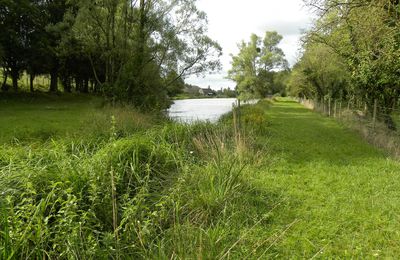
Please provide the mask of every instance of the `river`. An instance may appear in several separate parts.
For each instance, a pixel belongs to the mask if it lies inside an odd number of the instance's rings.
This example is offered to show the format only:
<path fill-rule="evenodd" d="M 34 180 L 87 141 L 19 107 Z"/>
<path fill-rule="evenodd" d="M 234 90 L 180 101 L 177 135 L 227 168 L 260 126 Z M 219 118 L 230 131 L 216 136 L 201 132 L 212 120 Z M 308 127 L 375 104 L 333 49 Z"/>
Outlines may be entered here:
<path fill-rule="evenodd" d="M 236 98 L 206 98 L 204 99 L 192 99 L 176 100 L 168 110 L 168 114 L 171 119 L 178 121 L 188 123 L 196 121 L 205 121 L 216 122 L 222 115 L 227 113 L 232 110 L 232 105 L 236 102 Z"/>

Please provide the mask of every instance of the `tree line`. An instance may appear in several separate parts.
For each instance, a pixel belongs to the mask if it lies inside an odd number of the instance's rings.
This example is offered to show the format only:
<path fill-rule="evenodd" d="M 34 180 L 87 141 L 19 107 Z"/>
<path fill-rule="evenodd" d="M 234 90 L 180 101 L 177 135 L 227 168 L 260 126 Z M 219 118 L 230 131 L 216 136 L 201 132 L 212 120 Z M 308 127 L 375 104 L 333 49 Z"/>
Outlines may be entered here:
<path fill-rule="evenodd" d="M 305 3 L 316 12 L 318 16 L 311 30 L 303 36 L 303 51 L 300 59 L 293 69 L 289 84 L 291 94 L 318 100 L 338 99 L 351 103 L 357 101 L 362 102 L 370 113 L 373 109 L 375 102 L 379 103 L 381 116 L 389 128 L 394 129 L 395 127 L 392 115 L 393 109 L 398 103 L 400 92 L 400 36 L 399 32 L 400 18 L 400 5 L 398 0 L 349 0 L 345 1 L 331 0 L 306 0 Z"/>
<path fill-rule="evenodd" d="M 111 99 L 125 101 L 144 108 L 162 108 L 167 106 L 169 101 L 168 96 L 174 95 L 184 84 L 183 79 L 190 75 L 219 70 L 221 65 L 219 59 L 222 52 L 221 47 L 207 35 L 207 19 L 205 13 L 197 9 L 195 0 L 0 0 L 0 64 L 3 74 L 2 91 L 19 91 L 18 81 L 23 71 L 30 75 L 30 90 L 34 91 L 34 79 L 39 75 L 50 75 L 49 91 L 54 92 L 61 90 L 68 92 L 75 91 L 100 93 Z M 12 87 L 7 84 L 7 78 L 12 79 Z"/>

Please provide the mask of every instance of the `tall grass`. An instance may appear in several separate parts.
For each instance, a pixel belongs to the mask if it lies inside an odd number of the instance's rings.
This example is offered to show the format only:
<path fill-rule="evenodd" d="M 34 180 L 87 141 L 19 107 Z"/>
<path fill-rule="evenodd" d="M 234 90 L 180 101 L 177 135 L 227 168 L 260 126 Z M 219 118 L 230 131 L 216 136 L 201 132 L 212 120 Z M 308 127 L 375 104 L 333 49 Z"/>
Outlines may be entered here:
<path fill-rule="evenodd" d="M 163 121 L 158 117 L 143 115 L 126 108 L 120 109 L 108 108 L 102 113 L 87 119 L 85 135 L 70 135 L 39 142 L 18 142 L 0 147 L 0 212 L 1 216 L 0 249 L 2 259 L 121 259 L 144 258 L 215 258 L 242 253 L 235 242 L 240 234 L 241 225 L 253 225 L 259 216 L 249 203 L 253 199 L 243 200 L 250 197 L 254 189 L 245 180 L 250 168 L 249 163 L 257 161 L 257 148 L 250 137 L 262 133 L 265 117 L 263 110 L 257 107 L 243 109 L 242 143 L 237 143 L 231 123 L 233 119 L 228 115 L 217 124 L 203 123 L 188 125 Z M 254 125 L 247 118 L 258 118 L 259 124 Z M 247 214 L 253 214 L 249 221 Z"/>

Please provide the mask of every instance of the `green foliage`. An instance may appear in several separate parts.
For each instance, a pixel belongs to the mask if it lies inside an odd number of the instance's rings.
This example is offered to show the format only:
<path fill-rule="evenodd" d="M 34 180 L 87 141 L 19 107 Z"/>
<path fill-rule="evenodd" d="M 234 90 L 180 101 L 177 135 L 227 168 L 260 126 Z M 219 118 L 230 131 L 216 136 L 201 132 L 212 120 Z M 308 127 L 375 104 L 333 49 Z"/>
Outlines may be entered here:
<path fill-rule="evenodd" d="M 250 42 L 246 43 L 244 41 L 238 45 L 239 49 L 239 54 L 236 56 L 232 56 L 232 68 L 228 73 L 228 77 L 237 83 L 237 90 L 240 98 L 245 100 L 255 98 L 265 97 L 268 93 L 272 91 L 273 81 L 273 70 L 278 69 L 285 69 L 287 66 L 287 62 L 284 58 L 284 52 L 277 46 L 282 39 L 282 36 L 275 32 L 266 32 L 265 36 L 263 40 L 256 35 L 252 34 Z"/>
<path fill-rule="evenodd" d="M 229 88 L 224 88 L 217 91 L 217 97 L 229 98 L 233 98 L 237 97 L 237 93 L 236 91 Z"/>
<path fill-rule="evenodd" d="M 289 85 L 290 91 L 292 95 L 321 99 L 322 98 L 329 97 L 338 99 L 343 97 L 348 90 L 348 85 L 350 80 L 350 76 L 346 69 L 346 67 L 342 58 L 332 51 L 332 49 L 322 44 L 308 44 L 301 59 L 293 69 Z"/>
<path fill-rule="evenodd" d="M 164 80 L 167 87 L 167 92 L 168 96 L 173 97 L 177 96 L 179 94 L 183 93 L 183 91 L 185 87 L 185 83 L 183 79 L 179 77 L 179 76 L 176 71 L 171 71 L 165 78 Z"/>
<path fill-rule="evenodd" d="M 75 23 L 75 36 L 83 45 L 85 52 L 90 58 L 96 81 L 104 92 L 112 98 L 132 103 L 138 107 L 146 109 L 159 109 L 169 106 L 167 93 L 171 95 L 177 94 L 182 86 L 183 78 L 189 75 L 218 70 L 221 66 L 218 59 L 221 54 L 221 47 L 205 35 L 206 29 L 206 19 L 205 14 L 197 9 L 194 1 L 138 1 L 134 3 L 125 0 L 97 2 L 89 0 L 83 0 L 78 3 L 79 9 Z"/>
<path fill-rule="evenodd" d="M 376 99 L 380 107 L 385 108 L 381 110 L 382 118 L 385 117 L 388 128 L 394 129 L 394 123 L 390 119 L 391 108 L 399 98 L 399 83 L 398 71 L 399 65 L 398 58 L 400 54 L 398 31 L 399 25 L 399 3 L 395 1 L 377 0 L 378 1 L 352 0 L 342 4 L 336 1 L 327 0 L 318 2 L 310 1 L 304 1 L 318 10 L 319 17 L 312 30 L 308 32 L 305 39 L 306 43 L 304 56 L 299 63 L 307 63 L 311 52 L 323 48 L 327 51 L 333 53 L 333 66 L 342 66 L 347 73 L 342 76 L 331 77 L 332 65 L 328 71 L 322 68 L 331 64 L 321 64 L 326 59 L 320 59 L 320 61 L 310 66 L 308 70 L 309 75 L 328 78 L 333 83 L 336 79 L 338 83 L 349 82 L 344 88 L 342 96 L 347 100 L 354 99 L 360 100 L 365 103 L 369 111 L 373 111 L 373 105 Z M 321 91 L 312 90 L 317 84 L 303 85 L 304 93 L 301 95 L 327 95 Z M 335 75 L 340 75 L 344 69 L 336 69 Z M 297 71 L 296 76 L 301 80 L 305 79 Z M 306 67 L 304 64 L 299 67 Z M 328 93 L 330 96 L 334 93 Z"/>
<path fill-rule="evenodd" d="M 22 72 L 30 75 L 30 91 L 35 92 L 35 77 L 39 75 L 50 75 L 49 91 L 57 92 L 62 85 L 64 92 L 101 93 L 112 102 L 119 101 L 133 105 L 142 110 L 161 110 L 167 108 L 170 104 L 168 95 L 172 96 L 181 93 L 184 78 L 190 75 L 220 70 L 221 65 L 219 59 L 222 51 L 218 43 L 207 36 L 207 24 L 206 15 L 198 10 L 194 0 L 158 0 L 154 1 L 146 0 L 137 1 L 119 0 L 96 1 L 90 0 L 75 0 L 71 1 L 57 0 L 48 1 L 38 0 L 33 1 L 23 0 L 14 1 L 0 0 L 1 29 L 4 33 L 0 37 L 0 44 L 2 48 L 1 65 L 5 80 L 1 90 L 8 91 L 7 77 L 11 77 L 14 91 L 19 90 L 18 81 Z"/>

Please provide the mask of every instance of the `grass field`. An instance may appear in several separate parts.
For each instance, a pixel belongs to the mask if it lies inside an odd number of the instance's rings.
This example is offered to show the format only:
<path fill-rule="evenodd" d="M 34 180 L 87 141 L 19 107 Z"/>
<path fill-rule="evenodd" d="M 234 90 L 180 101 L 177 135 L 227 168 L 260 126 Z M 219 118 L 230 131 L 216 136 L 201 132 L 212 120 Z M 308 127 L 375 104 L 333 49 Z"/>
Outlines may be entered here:
<path fill-rule="evenodd" d="M 30 95 L 14 97 L 6 96 L 0 97 L 0 142 L 6 142 L 15 139 L 21 140 L 46 139 L 57 136 L 59 137 L 78 132 L 84 127 L 84 123 L 89 119 L 91 115 L 95 114 L 99 108 L 101 103 L 100 99 L 88 96 L 82 96 L 60 97 L 49 95 L 42 95 L 38 98 Z"/>
<path fill-rule="evenodd" d="M 400 163 L 391 159 L 384 153 L 369 145 L 356 134 L 342 126 L 333 120 L 312 112 L 293 102 L 283 101 L 274 104 L 268 111 L 270 122 L 269 133 L 265 140 L 270 148 L 269 169 L 261 169 L 253 176 L 253 181 L 270 193 L 272 197 L 278 197 L 283 202 L 274 210 L 274 214 L 265 230 L 260 230 L 259 236 L 276 238 L 275 243 L 264 256 L 283 258 L 397 258 L 400 254 Z"/>
<path fill-rule="evenodd" d="M 225 115 L 217 124 L 202 123 L 183 125 L 170 122 L 159 115 L 145 115 L 129 107 L 112 107 L 104 105 L 101 99 L 87 96 L 29 96 L 0 98 L 0 191 L 0 258 L 103 259 L 177 259 L 360 258 L 397 258 L 400 254 L 400 181 L 398 177 L 400 164 L 367 143 L 356 133 L 345 128 L 335 121 L 306 109 L 297 103 L 285 99 L 275 102 L 262 101 L 255 105 L 244 106 L 241 114 L 243 128 L 239 139 L 232 126 L 232 114 Z"/>
<path fill-rule="evenodd" d="M 111 119 L 111 115 L 115 117 L 119 135 L 128 135 L 137 130 L 143 128 L 147 128 L 153 125 L 160 120 L 152 115 L 146 115 L 138 112 L 128 107 L 119 107 L 115 108 L 105 105 L 102 98 L 90 95 L 74 94 L 51 94 L 39 93 L 31 94 L 3 94 L 0 98 L 0 144 L 15 141 L 28 143 L 38 141 L 47 141 L 51 139 L 62 139 L 68 138 L 77 140 L 84 139 L 102 137 L 109 134 Z"/>

